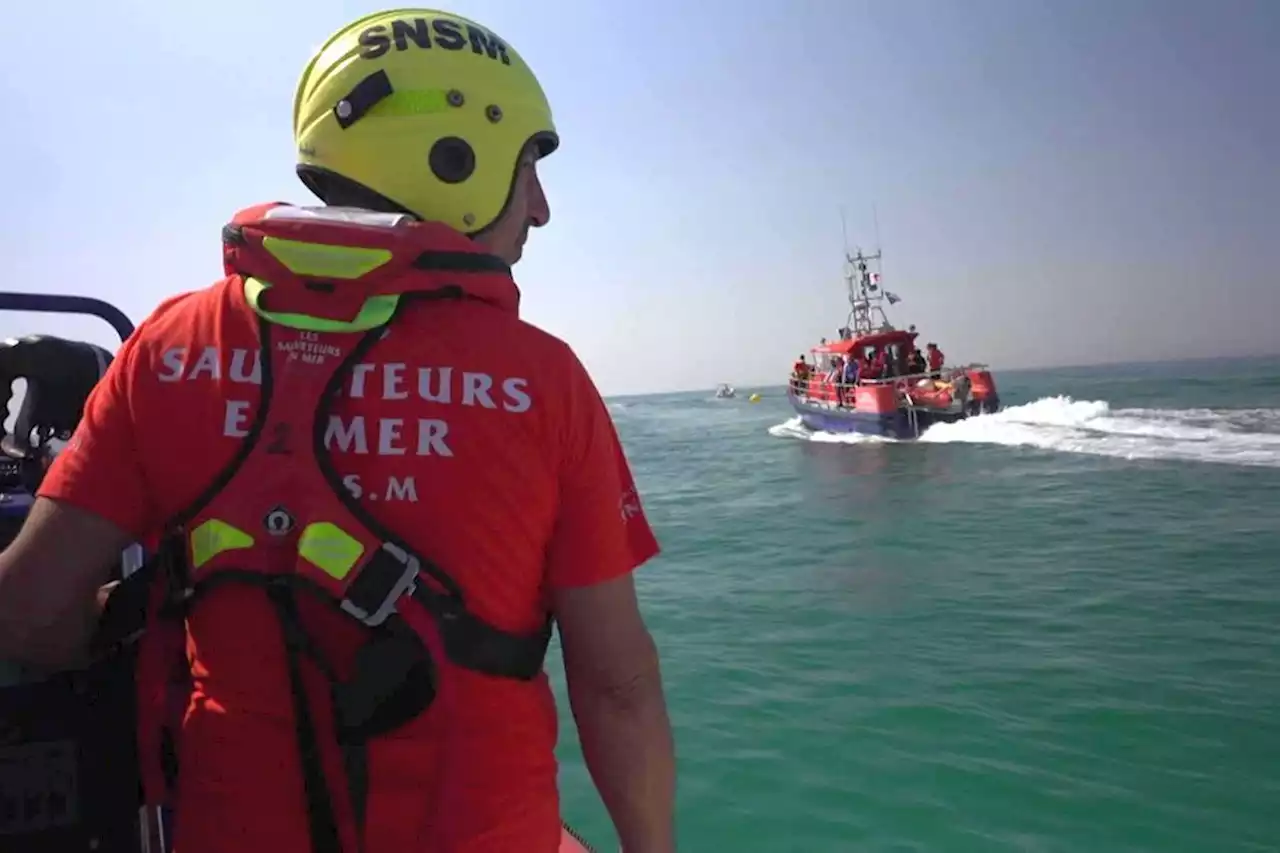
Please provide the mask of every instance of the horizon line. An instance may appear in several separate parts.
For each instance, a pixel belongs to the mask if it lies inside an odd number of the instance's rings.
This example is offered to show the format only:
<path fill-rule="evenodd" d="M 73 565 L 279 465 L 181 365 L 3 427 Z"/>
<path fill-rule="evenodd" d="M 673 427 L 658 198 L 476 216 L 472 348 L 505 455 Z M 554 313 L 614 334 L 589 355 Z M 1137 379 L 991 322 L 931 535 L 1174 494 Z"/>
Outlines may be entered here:
<path fill-rule="evenodd" d="M 1083 362 L 1066 364 L 1049 364 L 1002 368 L 992 368 L 992 373 L 1013 374 L 1042 371 L 1052 371 L 1088 368 L 1137 366 L 1145 365 L 1211 362 L 1233 360 L 1280 359 L 1280 351 L 1258 353 L 1200 356 L 1185 358 L 1158 358 L 1116 361 Z M 691 393 L 708 390 L 713 391 L 715 386 L 698 386 L 652 391 L 602 394 L 602 399 L 609 400 Z M 787 386 L 784 382 L 775 383 L 738 385 L 730 383 L 737 390 L 773 389 Z"/>

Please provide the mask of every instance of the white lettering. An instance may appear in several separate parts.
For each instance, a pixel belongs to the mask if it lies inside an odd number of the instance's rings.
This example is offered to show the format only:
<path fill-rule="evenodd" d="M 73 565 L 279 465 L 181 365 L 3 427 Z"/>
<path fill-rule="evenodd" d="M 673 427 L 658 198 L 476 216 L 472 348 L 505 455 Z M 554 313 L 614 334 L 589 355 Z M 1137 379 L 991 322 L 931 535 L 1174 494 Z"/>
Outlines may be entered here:
<path fill-rule="evenodd" d="M 240 348 L 232 349 L 232 357 L 229 374 L 232 382 L 242 383 L 261 384 L 261 360 L 259 351 Z M 252 356 L 252 366 L 246 372 L 246 363 Z"/>
<path fill-rule="evenodd" d="M 498 377 L 479 371 L 459 371 L 452 367 L 415 367 L 403 362 L 380 364 L 366 363 L 353 366 L 347 393 L 354 398 L 366 398 L 373 393 L 367 383 L 380 380 L 380 399 L 394 402 L 418 397 L 425 402 L 447 404 L 454 402 L 464 406 L 518 413 L 529 411 L 534 404 L 527 377 Z M 334 452 L 397 457 L 407 455 L 453 457 L 455 453 L 448 440 L 450 424 L 444 419 L 331 415 L 325 428 L 324 447 Z M 261 385 L 263 368 L 260 351 L 250 348 L 234 348 L 225 353 L 213 346 L 202 346 L 198 352 L 186 347 L 174 347 L 161 352 L 158 381 L 205 380 Z M 325 344 L 313 333 L 300 334 L 298 339 L 277 342 L 277 347 L 292 359 L 321 364 L 331 355 L 341 355 L 340 348 Z M 252 402 L 240 400 L 225 401 L 223 435 L 242 439 L 248 434 L 253 417 Z M 375 499 L 381 489 L 372 489 Z"/>
<path fill-rule="evenodd" d="M 227 437 L 244 438 L 249 432 L 245 427 L 249 419 L 250 402 L 244 401 L 227 400 L 224 419 L 223 435 Z"/>
<path fill-rule="evenodd" d="M 408 393 L 404 388 L 404 372 L 406 365 L 402 363 L 391 363 L 383 366 L 383 400 L 398 400 L 408 398 Z"/>
<path fill-rule="evenodd" d="M 289 341 L 282 340 L 275 344 L 276 351 L 289 354 L 289 360 L 298 359 L 304 363 L 317 365 L 326 363 L 328 356 L 339 357 L 343 354 L 341 348 L 335 345 L 321 343 L 317 335 L 313 333 L 306 333 L 311 335 L 310 339 L 303 333 L 298 339 Z"/>
<path fill-rule="evenodd" d="M 418 499 L 415 480 L 412 476 L 407 477 L 402 480 L 394 476 L 388 477 L 385 499 L 389 501 L 394 500 L 403 500 L 416 503 Z"/>
<path fill-rule="evenodd" d="M 184 347 L 176 347 L 167 350 L 162 353 L 161 359 L 166 369 L 158 374 L 159 380 L 163 382 L 175 382 L 181 379 L 185 370 L 185 357 L 188 349 Z"/>
<path fill-rule="evenodd" d="M 445 421 L 433 419 L 420 419 L 416 421 L 417 431 L 416 441 L 406 441 L 404 432 L 406 421 L 401 418 L 381 418 L 376 421 L 376 456 L 402 456 L 409 453 L 409 444 L 415 444 L 415 455 L 422 456 L 436 455 L 450 457 L 453 453 L 446 440 L 449 428 Z M 370 430 L 374 427 L 362 416 L 353 416 L 345 420 L 340 416 L 332 415 L 326 428 L 324 443 L 327 450 L 368 455 L 370 442 Z"/>
<path fill-rule="evenodd" d="M 437 369 L 439 378 L 437 389 L 433 392 L 431 388 L 431 380 L 434 368 L 418 368 L 418 394 L 423 400 L 447 404 L 451 402 L 451 381 L 452 367 L 442 367 Z"/>
<path fill-rule="evenodd" d="M 493 383 L 492 377 L 483 373 L 463 372 L 463 386 L 462 405 L 467 406 L 475 405 L 477 401 L 484 407 L 490 409 L 497 408 L 488 393 Z"/>
<path fill-rule="evenodd" d="M 365 379 L 370 372 L 374 369 L 374 365 L 366 363 L 361 363 L 354 366 L 351 377 L 350 396 L 353 398 L 360 398 L 364 396 L 364 389 Z"/>
<path fill-rule="evenodd" d="M 358 499 L 362 497 L 363 491 L 359 475 L 352 474 L 343 478 L 343 484 L 353 498 Z"/>
<path fill-rule="evenodd" d="M 160 382 L 174 382 L 184 379 L 188 380 L 205 379 L 220 381 L 223 376 L 223 353 L 215 347 L 207 346 L 202 349 L 188 372 L 187 365 L 188 347 L 170 348 L 162 353 L 161 360 L 163 367 L 156 375 Z M 255 349 L 236 348 L 231 351 L 229 378 L 233 383 L 261 385 L 261 374 L 260 353 Z"/>
<path fill-rule="evenodd" d="M 444 440 L 448 433 L 448 425 L 445 421 L 437 419 L 418 419 L 418 432 L 417 455 L 422 456 L 434 455 L 448 457 L 452 457 L 453 453 Z"/>
<path fill-rule="evenodd" d="M 402 501 L 416 503 L 419 499 L 417 494 L 415 477 L 411 476 L 401 477 L 389 476 L 385 483 L 384 490 L 379 494 L 376 486 L 367 491 L 362 481 L 360 475 L 352 474 L 344 477 L 342 481 L 344 487 L 352 497 L 358 500 L 364 498 L 371 500 Z"/>
<path fill-rule="evenodd" d="M 506 411 L 516 413 L 524 412 L 530 409 L 532 401 L 528 393 L 524 390 L 527 385 L 527 380 L 522 378 L 506 378 L 502 384 L 502 390 L 507 399 L 503 406 Z"/>
<path fill-rule="evenodd" d="M 216 381 L 221 378 L 220 351 L 214 346 L 206 346 L 202 350 L 195 364 L 186 377 L 188 381 L 198 378 L 202 372 L 207 373 L 209 379 Z"/>
<path fill-rule="evenodd" d="M 358 454 L 368 454 L 367 437 L 365 431 L 365 420 L 363 416 L 355 416 L 351 418 L 350 423 L 344 426 L 341 417 L 334 415 L 329 418 L 324 437 L 324 447 L 332 452 L 335 442 L 341 452 L 354 452 Z"/>
<path fill-rule="evenodd" d="M 404 423 L 404 419 L 394 418 L 378 419 L 378 455 L 402 455 L 406 453 L 406 449 L 401 443 L 401 430 Z"/>

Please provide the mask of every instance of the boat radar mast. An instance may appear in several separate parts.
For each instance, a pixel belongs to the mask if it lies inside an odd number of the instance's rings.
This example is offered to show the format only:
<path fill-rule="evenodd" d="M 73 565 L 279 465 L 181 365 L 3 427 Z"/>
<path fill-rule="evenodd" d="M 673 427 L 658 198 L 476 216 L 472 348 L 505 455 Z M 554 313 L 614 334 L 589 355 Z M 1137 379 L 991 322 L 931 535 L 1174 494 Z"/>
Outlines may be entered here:
<path fill-rule="evenodd" d="M 886 301 L 891 305 L 901 300 L 896 295 L 883 290 L 880 283 L 881 275 L 881 250 L 866 255 L 859 247 L 854 254 L 845 253 L 844 277 L 847 285 L 851 309 L 847 328 L 842 330 L 842 337 L 853 337 L 894 330 L 884 311 L 883 305 Z M 873 262 L 875 269 L 869 267 Z"/>

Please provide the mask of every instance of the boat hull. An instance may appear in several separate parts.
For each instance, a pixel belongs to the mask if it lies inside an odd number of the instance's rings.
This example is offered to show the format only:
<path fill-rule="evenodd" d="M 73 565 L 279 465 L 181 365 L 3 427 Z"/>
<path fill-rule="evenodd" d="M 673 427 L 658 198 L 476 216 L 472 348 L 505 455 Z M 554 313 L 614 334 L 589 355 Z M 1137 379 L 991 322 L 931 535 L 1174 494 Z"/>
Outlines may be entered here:
<path fill-rule="evenodd" d="M 994 413 L 1000 409 L 1000 399 L 993 393 L 981 402 L 971 401 L 965 409 L 941 410 L 918 408 L 911 410 L 905 407 L 879 412 L 865 412 L 843 407 L 836 407 L 828 402 L 811 400 L 790 392 L 787 398 L 807 429 L 832 433 L 853 433 L 907 440 L 915 439 L 934 424 L 955 422 L 986 413 Z"/>

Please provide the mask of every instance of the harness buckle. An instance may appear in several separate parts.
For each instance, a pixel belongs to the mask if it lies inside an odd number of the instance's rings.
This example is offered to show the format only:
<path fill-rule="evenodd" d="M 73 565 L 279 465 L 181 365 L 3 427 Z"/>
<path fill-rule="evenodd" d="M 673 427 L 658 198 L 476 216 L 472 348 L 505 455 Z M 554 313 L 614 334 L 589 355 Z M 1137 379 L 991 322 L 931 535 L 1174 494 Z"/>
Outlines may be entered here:
<path fill-rule="evenodd" d="M 420 560 L 392 542 L 383 542 L 380 548 L 355 578 L 340 604 L 342 610 L 369 627 L 377 627 L 387 620 L 396 610 L 399 600 L 415 591 L 421 566 Z"/>

